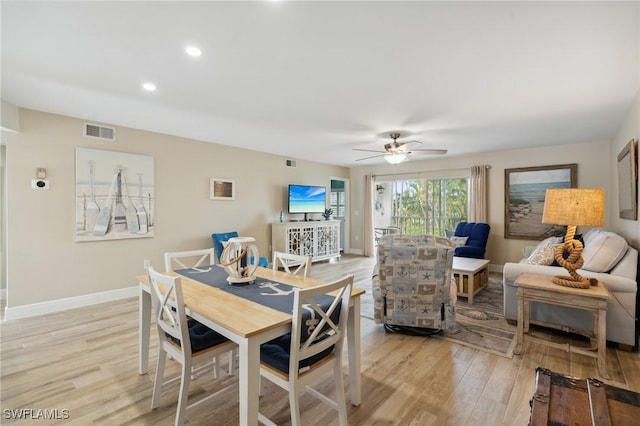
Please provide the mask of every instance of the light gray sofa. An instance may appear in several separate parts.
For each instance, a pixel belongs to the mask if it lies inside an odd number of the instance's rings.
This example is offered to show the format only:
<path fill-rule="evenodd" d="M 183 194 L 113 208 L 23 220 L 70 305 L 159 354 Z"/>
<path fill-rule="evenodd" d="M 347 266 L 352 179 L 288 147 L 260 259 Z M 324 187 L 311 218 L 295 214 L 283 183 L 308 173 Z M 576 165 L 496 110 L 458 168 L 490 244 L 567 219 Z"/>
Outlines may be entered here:
<path fill-rule="evenodd" d="M 583 255 L 585 262 L 582 269 L 577 270 L 579 274 L 588 278 L 595 278 L 606 285 L 612 296 L 608 304 L 606 337 L 608 341 L 636 347 L 636 318 L 638 255 L 638 251 L 631 247 L 618 235 L 598 229 L 593 229 L 584 235 L 584 248 Z M 506 263 L 503 270 L 504 314 L 507 320 L 517 321 L 517 288 L 513 285 L 518 276 L 523 273 L 533 273 L 547 275 L 569 275 L 563 267 L 547 265 L 552 262 L 544 259 L 545 255 L 553 251 L 553 245 L 560 243 L 550 238 L 540 243 L 533 252 L 526 252 L 527 256 L 518 263 Z M 586 311 L 545 304 L 532 303 L 530 315 L 533 322 L 550 323 L 577 329 L 593 329 L 593 316 Z M 545 247 L 545 243 L 552 248 Z"/>

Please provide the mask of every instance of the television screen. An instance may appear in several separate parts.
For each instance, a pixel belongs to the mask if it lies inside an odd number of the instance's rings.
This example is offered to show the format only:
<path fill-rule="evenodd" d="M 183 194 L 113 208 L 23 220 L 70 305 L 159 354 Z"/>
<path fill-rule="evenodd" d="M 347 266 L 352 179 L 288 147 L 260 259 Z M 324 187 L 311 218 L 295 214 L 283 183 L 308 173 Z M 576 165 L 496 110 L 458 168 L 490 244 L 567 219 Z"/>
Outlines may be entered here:
<path fill-rule="evenodd" d="M 298 185 L 289 185 L 288 200 L 288 213 L 322 213 L 325 211 L 326 195 L 326 187 L 322 186 Z"/>

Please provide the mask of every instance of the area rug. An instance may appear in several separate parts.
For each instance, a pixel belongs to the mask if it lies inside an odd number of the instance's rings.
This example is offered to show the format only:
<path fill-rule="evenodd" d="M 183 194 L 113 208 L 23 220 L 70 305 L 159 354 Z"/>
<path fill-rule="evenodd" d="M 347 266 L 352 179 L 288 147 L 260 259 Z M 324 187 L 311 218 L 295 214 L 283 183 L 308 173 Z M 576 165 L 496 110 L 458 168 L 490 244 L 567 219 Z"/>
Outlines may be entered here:
<path fill-rule="evenodd" d="M 488 352 L 508 358 L 512 358 L 515 345 L 516 326 L 508 324 L 504 318 L 503 311 L 503 291 L 502 278 L 490 277 L 488 285 L 475 296 L 473 305 L 468 305 L 466 297 L 458 297 L 456 304 L 456 326 L 449 330 L 445 330 L 435 336 L 439 338 Z"/>
<path fill-rule="evenodd" d="M 490 277 L 489 284 L 474 297 L 474 305 L 468 305 L 466 297 L 458 297 L 456 304 L 456 326 L 449 330 L 442 331 L 432 336 L 442 339 L 508 358 L 512 358 L 515 341 L 516 327 L 508 324 L 503 315 L 503 301 L 502 278 Z M 365 293 L 361 297 L 361 316 L 373 320 L 373 299 L 371 291 L 371 279 L 364 279 L 355 283 L 353 287 L 365 289 Z"/>

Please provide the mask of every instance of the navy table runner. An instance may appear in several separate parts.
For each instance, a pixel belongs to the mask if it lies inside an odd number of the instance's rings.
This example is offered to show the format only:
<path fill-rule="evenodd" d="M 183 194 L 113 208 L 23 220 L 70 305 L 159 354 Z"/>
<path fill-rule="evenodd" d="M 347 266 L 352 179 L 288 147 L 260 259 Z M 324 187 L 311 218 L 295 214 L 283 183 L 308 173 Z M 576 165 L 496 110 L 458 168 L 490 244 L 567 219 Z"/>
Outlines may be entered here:
<path fill-rule="evenodd" d="M 274 309 L 287 314 L 292 314 L 294 298 L 294 291 L 296 287 L 283 283 L 271 281 L 257 276 L 255 282 L 249 284 L 245 283 L 230 285 L 226 280 L 228 275 L 224 269 L 217 265 L 201 267 L 178 270 L 174 271 L 178 274 L 224 291 L 234 295 L 254 302 Z M 334 301 L 334 297 L 330 296 L 318 296 L 313 299 L 325 309 Z"/>

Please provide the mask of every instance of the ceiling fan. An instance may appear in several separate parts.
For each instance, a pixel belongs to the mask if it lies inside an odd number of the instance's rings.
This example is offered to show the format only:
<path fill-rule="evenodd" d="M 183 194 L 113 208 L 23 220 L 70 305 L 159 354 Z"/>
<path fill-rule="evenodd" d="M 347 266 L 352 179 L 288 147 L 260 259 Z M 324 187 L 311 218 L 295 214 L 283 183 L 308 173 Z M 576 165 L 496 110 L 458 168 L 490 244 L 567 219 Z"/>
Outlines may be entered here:
<path fill-rule="evenodd" d="M 415 152 L 432 155 L 442 155 L 447 153 L 447 149 L 408 149 L 407 145 L 412 144 L 422 144 L 418 141 L 400 142 L 396 141 L 402 135 L 398 132 L 393 132 L 388 135 L 393 141 L 384 145 L 384 151 L 354 148 L 355 151 L 374 152 L 379 154 L 355 160 L 360 161 L 383 156 L 388 163 L 397 164 L 405 160 L 407 157 Z"/>

